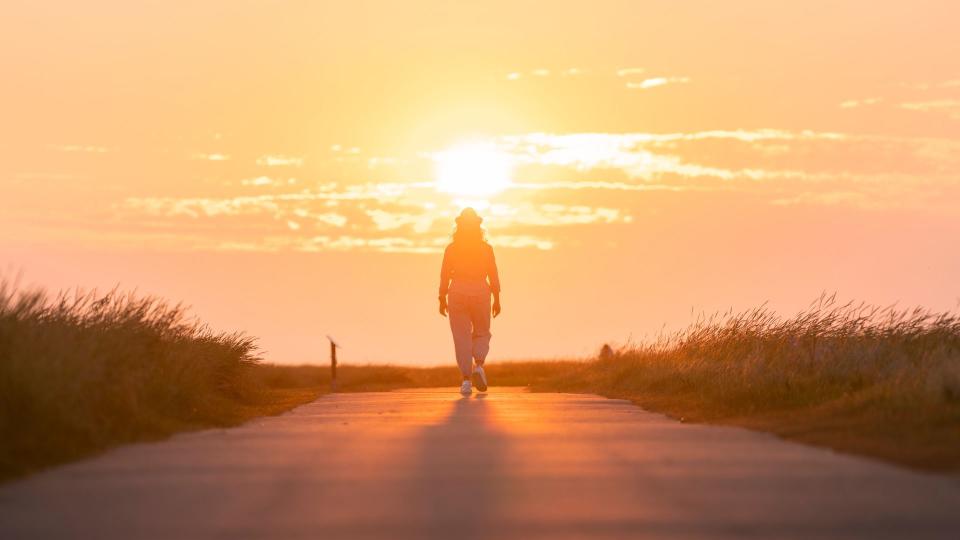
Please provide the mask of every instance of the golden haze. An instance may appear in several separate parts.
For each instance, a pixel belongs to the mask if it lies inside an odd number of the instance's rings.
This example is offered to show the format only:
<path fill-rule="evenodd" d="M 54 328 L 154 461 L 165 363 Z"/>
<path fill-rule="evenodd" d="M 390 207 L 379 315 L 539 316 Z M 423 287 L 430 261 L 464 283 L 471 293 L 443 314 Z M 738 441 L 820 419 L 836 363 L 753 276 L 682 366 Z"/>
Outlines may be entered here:
<path fill-rule="evenodd" d="M 951 247 L 960 230 L 960 87 L 954 24 L 959 10 L 952 2 L 881 3 L 659 2 L 543 2 L 227 2 L 140 4 L 103 0 L 92 2 L 13 2 L 0 23 L 0 117 L 0 252 L 7 271 L 23 271 L 25 281 L 57 287 L 125 287 L 192 302 L 197 314 L 219 327 L 257 334 L 274 362 L 297 362 L 321 359 L 326 332 L 343 340 L 347 359 L 428 364 L 449 362 L 449 335 L 433 311 L 439 256 L 460 205 L 480 206 L 498 252 L 504 286 L 504 314 L 494 329 L 494 358 L 581 354 L 604 341 L 620 341 L 686 323 L 693 311 L 751 307 L 768 300 L 777 311 L 794 311 L 826 289 L 881 304 L 899 301 L 943 310 L 955 306 L 960 258 Z"/>

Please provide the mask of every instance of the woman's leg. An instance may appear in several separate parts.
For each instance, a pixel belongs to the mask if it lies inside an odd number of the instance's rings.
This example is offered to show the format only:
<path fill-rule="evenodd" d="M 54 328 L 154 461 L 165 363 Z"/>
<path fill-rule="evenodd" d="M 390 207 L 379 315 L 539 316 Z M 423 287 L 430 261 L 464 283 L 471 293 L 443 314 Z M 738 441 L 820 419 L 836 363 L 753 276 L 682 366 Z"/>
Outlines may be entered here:
<path fill-rule="evenodd" d="M 472 328 L 471 315 L 467 298 L 457 294 L 448 294 L 448 318 L 454 343 L 456 359 L 460 370 L 464 377 L 469 377 L 472 372 Z"/>
<path fill-rule="evenodd" d="M 491 304 L 490 295 L 488 294 L 483 297 L 472 297 L 470 304 L 470 317 L 472 321 L 473 330 L 471 335 L 472 341 L 472 356 L 477 365 L 483 365 L 486 357 L 489 351 L 489 343 L 492 335 L 490 331 L 491 319 Z"/>

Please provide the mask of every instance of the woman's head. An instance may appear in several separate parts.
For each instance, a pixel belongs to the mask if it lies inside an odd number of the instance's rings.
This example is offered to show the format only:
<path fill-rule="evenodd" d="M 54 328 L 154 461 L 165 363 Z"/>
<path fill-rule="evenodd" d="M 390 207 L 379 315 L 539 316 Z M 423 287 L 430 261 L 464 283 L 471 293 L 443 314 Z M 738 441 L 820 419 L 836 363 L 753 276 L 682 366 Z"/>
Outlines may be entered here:
<path fill-rule="evenodd" d="M 484 234 L 481 225 L 483 220 L 476 212 L 473 208 L 466 207 L 455 220 L 456 224 L 456 229 L 453 235 L 454 242 L 463 242 L 467 243 L 476 242 L 478 243 L 484 241 Z"/>

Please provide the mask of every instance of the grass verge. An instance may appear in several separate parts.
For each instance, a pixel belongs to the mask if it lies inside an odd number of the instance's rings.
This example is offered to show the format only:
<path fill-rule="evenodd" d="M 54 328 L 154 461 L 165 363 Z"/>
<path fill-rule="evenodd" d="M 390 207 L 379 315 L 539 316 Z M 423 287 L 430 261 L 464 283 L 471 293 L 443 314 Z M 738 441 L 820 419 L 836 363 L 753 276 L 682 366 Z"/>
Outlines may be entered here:
<path fill-rule="evenodd" d="M 53 298 L 41 290 L 20 290 L 8 281 L 0 281 L 0 480 L 13 478 L 51 465 L 81 458 L 120 444 L 164 438 L 179 431 L 208 427 L 235 425 L 256 416 L 278 413 L 315 398 L 320 389 L 271 383 L 260 368 L 253 339 L 240 334 L 218 333 L 187 317 L 183 306 L 117 293 L 63 293 Z"/>
<path fill-rule="evenodd" d="M 736 425 L 775 433 L 783 437 L 933 471 L 960 471 L 960 315 L 835 303 L 833 298 L 821 298 L 810 310 L 786 320 L 764 309 L 702 318 L 686 329 L 651 343 L 625 347 L 592 361 L 496 362 L 487 367 L 492 385 L 528 387 L 535 391 L 587 392 L 627 400 L 685 421 Z M 240 334 L 218 333 L 187 317 L 183 306 L 113 292 L 49 296 L 42 291 L 19 291 L 7 281 L 0 281 L 0 480 L 7 480 L 52 465 L 88 456 L 120 444 L 161 439 L 179 431 L 236 425 L 258 416 L 277 414 L 312 400 L 330 388 L 330 371 L 324 366 L 281 366 L 261 363 L 253 339 Z M 375 391 L 414 387 L 455 386 L 459 378 L 457 367 L 343 366 L 339 369 L 339 391 Z"/>
<path fill-rule="evenodd" d="M 701 318 L 687 329 L 646 344 L 626 347 L 596 361 L 567 364 L 555 374 L 542 374 L 530 387 L 535 390 L 593 393 L 632 401 L 644 407 L 685 421 L 734 425 L 775 433 L 781 437 L 846 452 L 870 456 L 918 469 L 945 472 L 960 472 L 960 315 L 837 303 L 833 297 L 823 297 L 798 316 L 784 320 L 765 308 Z"/>
<path fill-rule="evenodd" d="M 169 304 L 160 299 L 119 293 L 73 292 L 50 296 L 42 290 L 20 290 L 12 282 L 0 279 L 0 481 L 12 479 L 49 466 L 82 458 L 121 444 L 162 439 L 180 431 L 237 425 L 255 417 L 277 414 L 312 400 L 330 388 L 330 369 L 318 366 L 280 366 L 260 363 L 254 339 L 237 333 L 218 333 L 188 316 L 183 306 Z M 342 366 L 339 376 L 340 391 L 383 390 L 407 387 L 448 385 L 459 378 L 454 367 L 422 369 L 388 366 Z"/>

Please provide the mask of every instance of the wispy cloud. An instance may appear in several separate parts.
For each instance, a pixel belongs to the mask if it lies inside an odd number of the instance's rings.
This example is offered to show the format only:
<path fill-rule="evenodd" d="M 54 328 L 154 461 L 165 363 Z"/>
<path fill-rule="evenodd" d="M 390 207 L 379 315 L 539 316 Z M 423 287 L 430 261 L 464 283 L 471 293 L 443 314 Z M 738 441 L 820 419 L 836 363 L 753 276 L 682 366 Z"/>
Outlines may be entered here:
<path fill-rule="evenodd" d="M 94 145 L 83 145 L 69 144 L 67 145 L 52 145 L 53 149 L 63 152 L 71 152 L 94 153 L 100 154 L 109 152 L 110 148 Z"/>
<path fill-rule="evenodd" d="M 585 74 L 585 70 L 575 67 L 571 67 L 565 69 L 553 70 L 546 68 L 537 68 L 525 73 L 520 71 L 508 72 L 505 77 L 507 81 L 518 81 L 526 76 L 540 78 L 545 78 L 554 76 L 569 77 L 577 77 Z"/>
<path fill-rule="evenodd" d="M 626 83 L 626 87 L 630 89 L 648 89 L 671 84 L 684 84 L 689 83 L 691 79 L 688 77 L 655 77 L 636 82 L 631 81 Z"/>
<path fill-rule="evenodd" d="M 337 154 L 342 154 L 357 155 L 361 153 L 361 148 L 354 146 L 347 146 L 339 144 L 334 144 L 330 146 L 330 152 Z"/>
<path fill-rule="evenodd" d="M 960 213 L 960 166 L 960 140 L 879 136 L 808 130 L 757 129 L 656 133 L 530 133 L 490 138 L 490 143 L 515 165 L 511 184 L 481 203 L 491 239 L 504 248 L 554 250 L 579 242 L 593 229 L 617 225 L 618 232 L 663 205 L 745 193 L 745 200 L 782 207 L 842 206 L 865 211 L 925 208 Z M 300 251 L 346 250 L 435 253 L 448 242 L 453 218 L 461 204 L 473 204 L 441 191 L 431 176 L 432 148 L 377 161 L 375 168 L 363 166 L 375 158 L 350 151 L 355 147 L 341 146 L 322 153 L 310 171 L 299 171 L 296 179 L 261 169 L 250 160 L 236 160 L 212 177 L 220 183 L 194 187 L 203 191 L 168 191 L 159 183 L 153 195 L 124 196 L 88 227 L 115 228 L 102 235 L 129 244 L 135 230 L 140 238 L 177 249 Z M 359 160 L 347 175 L 332 171 L 336 182 L 323 180 L 320 164 L 331 161 L 331 154 Z M 957 102 L 937 103 L 917 100 L 913 110 L 931 112 L 953 109 Z M 234 178 L 219 177 L 237 171 L 248 173 Z M 263 156 L 291 156 L 280 152 Z"/>
<path fill-rule="evenodd" d="M 902 83 L 901 86 L 912 89 L 925 91 L 927 90 L 951 88 L 955 88 L 960 87 L 960 79 L 952 79 L 936 82 L 906 83 Z"/>
<path fill-rule="evenodd" d="M 264 186 L 270 186 L 274 187 L 283 186 L 289 186 L 297 183 L 297 179 L 293 178 L 288 178 L 284 180 L 271 178 L 267 176 L 261 176 L 257 177 L 240 180 L 240 184 L 246 186 L 255 186 L 259 187 Z"/>
<path fill-rule="evenodd" d="M 396 213 L 387 211 L 380 209 L 367 209 L 365 212 L 373 221 L 378 231 L 382 231 L 393 230 L 408 226 L 412 226 L 413 231 L 420 233 L 425 233 L 432 229 L 435 219 L 440 216 L 426 212 L 415 213 L 405 212 Z"/>
<path fill-rule="evenodd" d="M 219 153 L 197 153 L 193 155 L 193 158 L 198 160 L 219 161 L 225 161 L 230 159 L 230 155 Z"/>
<path fill-rule="evenodd" d="M 538 204 L 493 205 L 489 210 L 491 217 L 491 228 L 526 226 L 547 227 L 604 223 L 628 222 L 630 218 L 619 209 L 581 205 L 570 205 L 554 203 Z"/>
<path fill-rule="evenodd" d="M 526 248 L 531 247 L 545 251 L 553 249 L 557 245 L 554 241 L 529 235 L 511 235 L 499 234 L 490 241 L 495 246 L 500 246 L 512 248 Z"/>
<path fill-rule="evenodd" d="M 619 77 L 626 77 L 644 74 L 647 71 L 643 68 L 637 67 L 628 67 L 616 70 L 616 75 Z"/>
<path fill-rule="evenodd" d="M 514 182 L 512 189 L 529 190 L 603 190 L 647 192 L 666 191 L 680 192 L 694 190 L 718 190 L 723 188 L 717 187 L 708 187 L 661 184 L 600 181 L 588 181 L 532 182 Z"/>
<path fill-rule="evenodd" d="M 912 102 L 906 102 L 899 105 L 902 109 L 927 113 L 938 113 L 943 114 L 952 119 L 960 120 L 960 100 L 952 99 L 937 100 Z"/>
<path fill-rule="evenodd" d="M 303 165 L 304 158 L 300 157 L 287 156 L 283 155 L 265 155 L 260 157 L 256 161 L 257 165 L 270 167 L 285 166 L 299 167 Z"/>
<path fill-rule="evenodd" d="M 870 97 L 872 98 L 856 99 L 846 100 L 840 103 L 840 108 L 848 109 L 862 107 L 879 104 L 884 100 L 879 97 Z"/>
<path fill-rule="evenodd" d="M 843 101 L 838 105 L 842 108 L 849 109 L 871 106 L 883 103 L 891 103 L 891 109 L 897 109 L 924 113 L 939 114 L 955 120 L 960 118 L 960 96 L 956 91 L 960 86 L 960 79 L 949 79 L 936 82 L 900 83 L 898 89 L 891 89 L 885 86 L 886 94 L 860 99 L 851 99 Z"/>
<path fill-rule="evenodd" d="M 294 236 L 270 236 L 254 241 L 225 241 L 213 243 L 211 248 L 220 251 L 240 251 L 263 252 L 297 251 L 304 252 L 342 251 L 377 251 L 391 253 L 436 253 L 442 251 L 443 246 L 434 242 L 425 242 L 402 237 L 365 238 L 351 235 L 321 235 L 308 237 Z"/>
<path fill-rule="evenodd" d="M 757 180 L 776 178 L 795 178 L 804 176 L 803 172 L 792 170 L 768 170 L 747 167 L 735 168 L 710 166 L 691 162 L 677 154 L 676 143 L 718 140 L 752 143 L 769 140 L 776 140 L 782 142 L 820 140 L 839 140 L 843 135 L 832 133 L 808 132 L 788 132 L 773 130 L 752 131 L 712 131 L 689 133 L 659 134 L 640 133 L 632 134 L 552 134 L 538 133 L 502 138 L 503 144 L 516 163 L 573 168 L 577 170 L 608 169 L 620 170 L 632 179 L 650 180 L 667 175 L 686 177 L 709 177 L 724 180 L 742 179 Z M 607 182 L 599 185 L 609 188 L 616 184 Z"/>
<path fill-rule="evenodd" d="M 769 192 L 777 205 L 801 204 L 848 205 L 865 210 L 903 206 L 950 207 L 942 201 L 945 186 L 956 185 L 960 174 L 960 140 L 860 135 L 831 132 L 768 130 L 738 130 L 656 134 L 643 133 L 623 134 L 529 134 L 502 138 L 502 144 L 518 163 L 534 168 L 531 176 L 538 180 L 514 182 L 513 189 L 552 193 L 567 190 L 684 193 L 720 191 Z M 579 171 L 575 177 L 563 171 Z"/>
<path fill-rule="evenodd" d="M 218 249 L 243 250 L 343 250 L 350 249 L 415 252 L 434 252 L 448 241 L 449 228 L 456 209 L 446 204 L 438 205 L 432 185 L 412 183 L 399 188 L 396 184 L 355 186 L 330 184 L 315 190 L 255 196 L 185 198 L 169 197 L 149 197 L 127 198 L 119 208 L 124 220 L 145 219 L 154 226 L 163 223 L 162 231 L 181 230 L 200 237 L 209 236 Z M 555 249 L 559 240 L 550 233 L 538 234 L 517 231 L 534 227 L 543 231 L 564 227 L 630 222 L 631 216 L 621 208 L 553 202 L 536 203 L 517 198 L 511 202 L 497 203 L 486 208 L 487 224 L 500 246 L 518 248 Z M 333 230 L 345 230 L 350 234 L 328 234 Z M 228 236 L 226 240 L 213 240 L 221 236 Z M 328 203 L 335 203 L 335 209 L 328 208 Z M 370 201 L 377 201 L 376 206 L 370 206 Z M 286 241 L 282 232 L 290 236 Z"/>
<path fill-rule="evenodd" d="M 828 191 L 824 192 L 805 192 L 787 197 L 772 200 L 771 204 L 779 206 L 811 205 L 818 206 L 852 206 L 864 209 L 881 209 L 889 207 L 889 202 L 881 202 L 865 192 L 847 191 Z"/>

